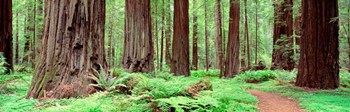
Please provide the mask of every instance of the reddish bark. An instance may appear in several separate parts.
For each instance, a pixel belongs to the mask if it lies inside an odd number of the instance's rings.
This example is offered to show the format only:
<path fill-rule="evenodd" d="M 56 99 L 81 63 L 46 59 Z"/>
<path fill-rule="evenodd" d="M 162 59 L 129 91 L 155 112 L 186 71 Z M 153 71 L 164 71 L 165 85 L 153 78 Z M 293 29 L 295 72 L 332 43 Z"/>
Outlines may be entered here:
<path fill-rule="evenodd" d="M 1 51 L 6 59 L 6 62 L 9 64 L 5 66 L 7 69 L 8 70 L 4 73 L 7 74 L 14 70 L 13 67 L 13 63 L 12 59 L 13 55 L 12 44 L 12 0 L 1 0 L 0 3 L 0 41 L 0 53 Z"/>
<path fill-rule="evenodd" d="M 295 63 L 293 57 L 294 53 L 293 52 L 293 44 L 294 46 L 292 34 L 293 36 L 293 13 L 292 8 L 293 4 L 292 0 L 284 0 L 284 2 L 282 3 L 276 3 L 274 4 L 275 8 L 275 16 L 274 31 L 274 35 L 273 39 L 274 45 L 272 63 L 272 69 L 274 69 L 293 70 L 295 65 Z"/>
<path fill-rule="evenodd" d="M 229 32 L 229 36 L 228 40 L 225 67 L 224 75 L 221 77 L 232 78 L 236 75 L 239 74 L 240 62 L 239 56 L 240 54 L 240 46 L 239 31 L 240 13 L 240 5 L 239 1 L 235 0 L 231 0 L 230 7 L 230 15 Z"/>
<path fill-rule="evenodd" d="M 42 48 L 39 65 L 36 73 L 33 77 L 32 83 L 27 96 L 29 98 L 40 98 L 44 97 L 55 98 L 69 98 L 87 95 L 90 82 L 88 79 L 88 75 L 92 75 L 92 69 L 99 71 L 103 69 L 99 67 L 108 68 L 105 60 L 104 47 L 105 5 L 105 0 L 54 0 L 52 1 L 46 1 L 46 10 L 44 34 L 43 36 L 41 50 Z"/>
<path fill-rule="evenodd" d="M 17 11 L 16 15 L 17 19 L 16 20 L 16 32 L 15 47 L 15 62 L 17 65 L 20 61 L 19 56 L 19 16 Z"/>
<path fill-rule="evenodd" d="M 124 46 L 123 65 L 124 69 L 128 70 L 130 72 L 149 72 L 154 71 L 153 53 L 152 32 L 152 27 L 150 7 L 150 0 L 134 1 L 136 0 L 126 0 L 126 4 L 125 31 L 125 41 Z"/>
<path fill-rule="evenodd" d="M 303 87 L 323 89 L 334 89 L 339 87 L 339 36 L 339 20 L 334 18 L 338 17 L 339 14 L 338 9 L 338 0 L 302 0 L 302 11 L 303 23 L 302 27 L 303 29 L 303 33 L 301 41 L 301 53 L 298 72 L 297 77 L 296 86 Z"/>
<path fill-rule="evenodd" d="M 171 72 L 176 76 L 182 75 L 187 76 L 191 75 L 190 74 L 189 65 L 189 16 L 188 12 L 189 6 L 188 0 L 177 0 L 173 2 L 175 2 L 174 9 L 174 31 L 172 55 L 172 61 Z"/>
<path fill-rule="evenodd" d="M 193 51 L 192 56 L 193 54 L 192 59 L 192 64 L 191 68 L 192 70 L 196 70 L 200 69 L 198 67 L 198 29 L 197 16 L 195 12 L 193 14 L 193 40 L 192 53 Z M 196 6 L 196 0 L 194 0 L 193 3 L 193 7 L 195 10 Z"/>
<path fill-rule="evenodd" d="M 223 45 L 222 30 L 222 23 L 221 6 L 221 0 L 215 0 L 215 49 L 216 55 L 215 68 L 217 69 L 221 69 L 223 64 L 223 48 L 222 43 Z"/>

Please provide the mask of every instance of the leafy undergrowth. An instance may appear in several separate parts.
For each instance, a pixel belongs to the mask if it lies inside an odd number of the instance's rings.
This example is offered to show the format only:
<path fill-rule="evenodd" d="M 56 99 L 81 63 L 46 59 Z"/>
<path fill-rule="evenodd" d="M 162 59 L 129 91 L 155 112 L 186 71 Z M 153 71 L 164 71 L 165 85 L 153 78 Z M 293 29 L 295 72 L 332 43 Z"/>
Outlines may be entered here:
<path fill-rule="evenodd" d="M 235 80 L 243 81 L 247 81 L 248 77 L 254 76 L 254 80 L 256 75 L 264 75 L 269 74 L 266 76 L 256 76 L 259 77 L 267 77 L 272 75 L 274 78 L 266 80 L 263 78 L 265 80 L 260 80 L 261 83 L 252 85 L 244 85 L 248 88 L 261 90 L 263 91 L 277 93 L 290 97 L 299 101 L 301 107 L 311 112 L 350 112 L 350 89 L 348 88 L 350 83 L 349 79 L 350 75 L 349 73 L 343 71 L 340 75 L 340 82 L 342 87 L 338 89 L 334 90 L 324 90 L 310 91 L 306 91 L 302 88 L 296 87 L 292 85 L 295 81 L 296 73 L 295 71 L 291 72 L 279 71 L 258 71 L 254 72 L 250 72 L 253 74 L 238 76 Z"/>
<path fill-rule="evenodd" d="M 0 112 L 36 111 L 45 112 L 54 112 L 58 111 L 63 112 L 124 112 L 171 111 L 183 112 L 190 111 L 205 112 L 203 111 L 221 112 L 225 111 L 230 112 L 234 111 L 243 112 L 256 111 L 257 99 L 243 89 L 245 88 L 252 89 L 257 89 L 269 92 L 279 93 L 283 95 L 291 97 L 299 101 L 301 106 L 308 111 L 315 112 L 346 112 L 350 110 L 350 90 L 348 89 L 350 82 L 349 80 L 350 74 L 343 71 L 340 76 L 342 88 L 335 90 L 306 91 L 301 88 L 295 87 L 291 84 L 295 83 L 296 71 L 289 72 L 285 71 L 249 71 L 242 74 L 233 79 L 218 79 L 219 71 L 211 70 L 209 72 L 201 71 L 192 71 L 192 77 L 175 77 L 168 73 L 158 72 L 146 74 L 137 73 L 133 74 L 126 73 L 121 70 L 115 69 L 116 82 L 126 88 L 126 92 L 117 91 L 103 92 L 99 92 L 84 98 L 65 99 L 57 100 L 49 100 L 42 102 L 32 99 L 25 99 L 26 93 L 30 85 L 31 79 L 30 75 L 21 73 L 17 73 L 11 76 L 0 76 L 0 81 L 2 88 L 0 88 Z M 186 90 L 196 84 L 201 81 L 211 86 L 211 90 L 201 90 L 197 95 L 192 95 Z M 254 82 L 254 85 L 246 82 Z"/>
<path fill-rule="evenodd" d="M 225 111 L 232 112 L 232 111 L 245 112 L 249 111 L 254 112 L 257 110 L 256 105 L 258 101 L 256 98 L 244 90 L 241 82 L 233 80 L 219 79 L 215 76 L 218 75 L 218 71 L 211 71 L 207 72 L 201 71 L 191 72 L 196 75 L 189 77 L 174 77 L 168 73 L 163 73 L 159 72 L 147 74 L 131 74 L 116 70 L 120 75 L 116 75 L 118 83 L 125 85 L 129 90 L 131 94 L 124 94 L 119 91 L 109 92 L 99 92 L 84 98 L 79 98 L 55 100 L 49 100 L 42 102 L 32 99 L 25 99 L 26 93 L 29 88 L 31 80 L 31 76 L 27 74 L 15 74 L 21 78 L 16 78 L 8 82 L 7 91 L 0 94 L 0 111 L 8 112 L 27 111 L 54 112 L 58 111 L 63 112 L 107 112 L 111 111 L 128 112 L 139 112 L 160 110 L 161 111 L 175 111 L 179 112 L 188 111 L 206 111 L 221 112 Z M 207 84 L 212 86 L 212 90 L 203 90 L 194 96 L 189 93 L 185 90 L 201 81 L 206 81 Z M 6 76 L 0 76 L 2 78 Z"/>

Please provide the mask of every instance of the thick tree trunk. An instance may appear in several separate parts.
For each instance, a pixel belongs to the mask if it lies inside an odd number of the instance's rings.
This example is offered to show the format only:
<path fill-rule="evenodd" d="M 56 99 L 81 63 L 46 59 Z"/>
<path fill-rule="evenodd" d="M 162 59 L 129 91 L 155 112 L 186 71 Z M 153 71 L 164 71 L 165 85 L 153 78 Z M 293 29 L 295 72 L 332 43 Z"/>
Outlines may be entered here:
<path fill-rule="evenodd" d="M 165 39 L 166 43 L 165 54 L 166 63 L 169 65 L 171 65 L 171 43 L 172 29 L 171 31 L 172 25 L 171 27 L 172 23 L 171 25 L 172 20 L 171 13 L 170 8 L 171 10 L 170 4 L 170 0 L 168 0 L 166 7 L 167 11 L 166 9 L 167 13 L 166 11 L 166 28 L 165 32 L 166 40 Z"/>
<path fill-rule="evenodd" d="M 11 73 L 9 72 L 14 70 L 13 67 L 13 63 L 12 59 L 13 55 L 12 44 L 12 0 L 1 0 L 0 3 L 0 42 L 0 51 L 6 59 L 6 63 L 7 61 L 8 65 L 6 65 L 7 71 L 4 73 L 7 74 Z"/>
<path fill-rule="evenodd" d="M 324 89 L 334 89 L 339 87 L 339 37 L 338 39 L 339 33 L 339 20 L 334 18 L 338 17 L 339 14 L 338 9 L 338 0 L 328 1 L 330 0 L 302 0 L 303 32 L 301 43 L 301 53 L 298 72 L 296 86 L 313 88 Z"/>
<path fill-rule="evenodd" d="M 193 12 L 193 38 L 192 53 L 193 51 L 192 56 L 193 54 L 192 59 L 192 64 L 191 68 L 192 70 L 196 70 L 200 69 L 198 67 L 198 29 L 197 16 L 195 12 Z M 193 9 L 196 9 L 196 0 L 193 0 Z"/>
<path fill-rule="evenodd" d="M 215 67 L 217 69 L 221 69 L 221 68 L 223 64 L 222 61 L 223 63 L 223 53 L 222 49 L 223 51 L 222 42 L 223 42 L 222 39 L 222 23 L 221 6 L 221 0 L 215 0 L 215 48 L 216 48 L 215 52 L 216 56 Z"/>
<path fill-rule="evenodd" d="M 150 5 L 150 0 L 137 1 L 133 0 L 126 0 L 126 13 L 125 22 L 126 20 L 125 27 L 125 41 L 124 46 L 123 65 L 124 69 L 128 70 L 130 72 L 149 72 L 154 71 L 153 53 L 152 33 Z"/>
<path fill-rule="evenodd" d="M 105 0 L 54 0 L 52 1 L 46 1 L 47 16 L 45 16 L 45 27 L 44 31 L 41 56 L 39 65 L 37 69 L 37 73 L 33 76 L 32 84 L 27 95 L 28 98 L 40 98 L 44 97 L 53 98 L 69 98 L 87 95 L 90 82 L 87 75 L 92 75 L 92 69 L 99 71 L 103 69 L 99 67 L 107 68 L 104 51 L 104 37 L 105 15 Z"/>
<path fill-rule="evenodd" d="M 228 78 L 232 78 L 236 75 L 239 74 L 240 62 L 239 56 L 240 54 L 240 46 L 239 31 L 240 13 L 240 5 L 239 0 L 231 0 L 230 7 L 230 15 L 229 32 L 229 36 L 228 40 L 225 67 L 224 75 L 222 77 Z"/>
<path fill-rule="evenodd" d="M 188 12 L 189 6 L 188 0 L 177 0 L 173 2 L 175 2 L 174 9 L 174 31 L 172 55 L 172 61 L 171 72 L 176 76 L 182 75 L 187 76 L 191 75 L 190 74 L 189 65 L 189 16 Z"/>
<path fill-rule="evenodd" d="M 275 3 L 275 16 L 274 31 L 274 35 L 273 39 L 274 45 L 272 63 L 272 69 L 274 69 L 293 70 L 295 65 L 295 63 L 293 59 L 293 47 L 294 43 L 293 38 L 293 12 L 292 10 L 293 4 L 292 0 L 284 0 L 284 2 L 280 4 L 281 3 Z"/>
<path fill-rule="evenodd" d="M 205 58 L 206 64 L 206 71 L 208 71 L 210 66 L 209 63 L 209 36 L 208 25 L 208 21 L 207 16 L 208 18 L 207 13 L 208 15 L 207 8 L 207 0 L 205 0 L 205 8 L 204 6 L 205 10 L 205 50 L 206 60 Z"/>

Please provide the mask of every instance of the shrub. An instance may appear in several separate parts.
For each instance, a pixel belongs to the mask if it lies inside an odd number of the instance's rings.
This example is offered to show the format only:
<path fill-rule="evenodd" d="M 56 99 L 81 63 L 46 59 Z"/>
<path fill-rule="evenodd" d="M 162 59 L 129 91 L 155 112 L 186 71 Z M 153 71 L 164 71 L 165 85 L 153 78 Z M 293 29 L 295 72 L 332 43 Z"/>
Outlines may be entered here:
<path fill-rule="evenodd" d="M 274 71 L 275 76 L 276 74 L 276 79 L 279 83 L 283 84 L 290 83 L 294 83 L 296 81 L 297 71 L 298 70 L 295 70 L 291 71 Z"/>
<path fill-rule="evenodd" d="M 181 95 L 183 96 L 187 96 L 187 92 L 185 90 L 189 85 L 194 83 L 194 81 L 182 81 L 181 82 L 182 78 L 180 78 L 176 80 L 167 81 L 163 79 L 157 78 L 153 79 L 150 79 L 141 81 L 133 91 L 134 94 L 136 95 L 140 95 L 145 94 L 149 95 L 154 99 L 164 98 L 168 98 Z"/>
<path fill-rule="evenodd" d="M 8 70 L 7 69 L 5 66 L 9 64 L 6 62 L 6 59 L 3 55 L 1 51 L 0 53 L 0 75 L 6 74 L 4 73 Z"/>
<path fill-rule="evenodd" d="M 210 71 L 203 70 L 199 70 L 197 71 L 191 71 L 191 77 L 219 77 L 220 75 L 220 70 L 208 70 Z"/>
<path fill-rule="evenodd" d="M 264 82 L 269 80 L 273 80 L 277 78 L 276 72 L 274 71 L 268 70 L 264 70 L 266 71 L 250 71 L 244 72 L 244 73 L 240 75 L 235 78 L 236 80 L 245 82 L 250 83 L 259 83 Z"/>
<path fill-rule="evenodd" d="M 340 75 L 340 85 L 344 87 L 350 87 L 350 73 L 348 72 L 341 72 Z"/>
<path fill-rule="evenodd" d="M 136 73 L 126 73 L 126 72 L 122 74 L 118 77 L 117 82 L 117 83 L 119 86 L 118 88 L 119 92 L 126 94 L 131 95 L 133 91 L 132 91 L 138 84 L 144 80 L 148 80 L 149 79 L 142 74 Z"/>

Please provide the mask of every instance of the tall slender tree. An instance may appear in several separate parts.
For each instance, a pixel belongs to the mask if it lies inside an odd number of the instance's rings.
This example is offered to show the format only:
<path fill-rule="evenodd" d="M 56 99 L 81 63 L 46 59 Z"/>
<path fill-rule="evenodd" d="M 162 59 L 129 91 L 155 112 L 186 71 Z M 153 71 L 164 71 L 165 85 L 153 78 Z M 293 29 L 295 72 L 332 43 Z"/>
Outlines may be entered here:
<path fill-rule="evenodd" d="M 158 69 L 160 65 L 159 52 L 159 47 L 158 43 L 159 45 L 158 30 L 158 0 L 154 1 L 153 1 L 155 5 L 153 6 L 155 7 L 153 13 L 154 13 L 153 16 L 155 16 L 151 19 L 154 19 L 153 24 L 154 28 L 152 33 L 153 33 L 155 39 L 155 43 L 154 41 L 156 48 L 156 52 L 155 56 L 156 55 L 155 57 L 157 62 L 156 62 Z"/>
<path fill-rule="evenodd" d="M 123 62 L 123 67 L 130 72 L 149 72 L 154 71 L 154 62 L 153 58 L 154 50 L 153 52 L 152 31 L 152 27 L 150 7 L 150 0 L 134 1 L 136 0 L 126 0 L 126 6 L 125 29 L 125 36 Z"/>
<path fill-rule="evenodd" d="M 113 61 L 114 59 L 112 58 L 114 58 L 112 53 L 114 52 L 112 51 L 114 46 L 113 45 L 113 26 L 114 28 L 113 21 L 113 16 L 114 15 L 110 16 L 109 26 L 108 39 L 108 58 L 110 61 L 109 65 L 112 66 L 114 65 L 114 61 Z"/>
<path fill-rule="evenodd" d="M 205 15 L 205 54 L 206 58 L 205 56 L 206 60 L 205 58 L 206 66 L 206 71 L 210 70 L 209 69 L 210 64 L 209 63 L 209 37 L 208 24 L 208 20 L 207 16 L 208 18 L 207 5 L 207 0 L 205 0 L 204 8 L 205 12 L 204 11 Z"/>
<path fill-rule="evenodd" d="M 338 17 L 339 13 L 338 8 L 338 0 L 302 0 L 302 11 L 303 23 L 302 27 L 304 31 L 302 36 L 301 43 L 301 53 L 298 72 L 297 77 L 296 85 L 301 87 L 305 87 L 323 89 L 333 89 L 339 87 L 339 36 L 339 20 L 334 18 Z"/>
<path fill-rule="evenodd" d="M 246 63 L 245 59 L 241 59 L 244 60 L 240 63 L 242 63 L 242 67 L 245 68 L 250 68 L 251 66 L 251 62 L 250 47 L 249 29 L 248 26 L 248 19 L 247 4 L 247 0 L 244 0 L 244 15 L 245 13 L 244 18 L 244 36 L 245 44 L 243 52 L 244 52 L 243 54 L 247 61 L 247 66 Z"/>
<path fill-rule="evenodd" d="M 258 4 L 258 0 L 255 0 L 255 15 L 256 13 L 255 18 L 256 16 L 255 20 L 256 18 L 255 24 L 256 22 L 255 35 L 256 33 L 255 38 L 255 65 L 259 64 L 258 63 L 258 45 L 259 41 L 258 34 L 259 36 L 258 31 L 259 26 L 258 19 L 258 9 L 259 5 Z"/>
<path fill-rule="evenodd" d="M 347 9 L 348 13 L 348 21 L 347 25 L 348 23 L 348 29 L 347 34 L 348 38 L 347 36 L 349 49 L 349 55 L 348 53 L 349 57 L 349 61 L 350 59 L 350 0 L 348 3 L 348 11 Z M 350 73 L 350 60 L 349 62 L 349 66 L 348 70 Z"/>
<path fill-rule="evenodd" d="M 193 51 L 192 56 L 193 54 L 192 59 L 192 70 L 196 70 L 200 69 L 198 67 L 198 25 L 197 20 L 198 22 L 196 11 L 194 11 L 193 14 L 193 38 L 192 53 Z M 193 0 L 193 9 L 196 10 L 196 0 Z"/>
<path fill-rule="evenodd" d="M 7 74 L 14 70 L 13 67 L 13 63 L 12 59 L 13 55 L 12 46 L 12 0 L 1 0 L 0 3 L 0 42 L 0 52 L 4 54 L 2 54 L 6 59 L 7 65 L 5 66 L 7 69 L 5 73 Z"/>
<path fill-rule="evenodd" d="M 188 76 L 190 75 L 189 64 L 189 13 L 188 15 L 189 4 L 188 0 L 175 0 L 174 3 L 174 32 L 172 52 L 172 61 L 171 72 L 176 76 L 181 75 Z"/>
<path fill-rule="evenodd" d="M 17 10 L 16 15 L 16 32 L 15 47 L 15 62 L 17 65 L 20 61 L 19 56 L 19 13 Z"/>
<path fill-rule="evenodd" d="M 240 62 L 239 56 L 240 54 L 240 46 L 239 31 L 240 13 L 240 5 L 239 0 L 230 0 L 230 15 L 229 32 L 229 36 L 228 40 L 225 67 L 224 71 L 224 75 L 220 77 L 232 78 L 236 75 L 239 74 Z"/>
<path fill-rule="evenodd" d="M 46 3 L 46 8 L 47 16 L 45 16 L 45 28 L 42 42 L 42 50 L 39 65 L 36 73 L 33 77 L 32 83 L 27 96 L 29 98 L 40 98 L 44 97 L 53 98 L 69 98 L 87 95 L 90 82 L 88 77 L 93 74 L 93 70 L 99 71 L 103 70 L 102 68 L 108 69 L 107 64 L 105 59 L 104 44 L 105 9 L 105 0 L 48 0 Z"/>
<path fill-rule="evenodd" d="M 221 68 L 223 64 L 223 50 L 222 43 L 223 45 L 222 32 L 222 22 L 221 5 L 221 0 L 215 0 L 215 15 L 214 13 L 215 19 L 215 45 L 216 57 L 215 66 L 217 69 L 221 69 Z"/>
<path fill-rule="evenodd" d="M 166 62 L 169 66 L 171 63 L 171 45 L 172 29 L 171 31 L 172 26 L 171 22 L 172 22 L 171 12 L 170 8 L 171 10 L 170 4 L 170 0 L 167 0 L 166 9 L 166 27 L 165 34 L 166 38 L 165 39 L 166 42 L 165 55 Z"/>
<path fill-rule="evenodd" d="M 36 56 L 36 39 L 37 35 L 36 32 L 37 26 L 36 28 L 37 20 L 36 22 L 37 15 L 37 11 L 36 13 L 37 9 L 37 0 L 34 0 L 33 7 L 34 8 L 33 11 L 33 23 L 32 27 L 33 25 L 32 31 L 33 29 L 33 36 L 31 40 L 31 63 L 34 69 L 35 66 Z"/>
<path fill-rule="evenodd" d="M 160 49 L 160 71 L 164 70 L 163 69 L 163 65 L 164 51 L 164 46 L 165 30 L 165 7 L 164 9 L 165 4 L 165 0 L 162 0 L 162 8 L 161 6 L 162 10 L 162 16 L 161 20 L 162 18 L 161 23 L 162 27 L 161 32 Z"/>

